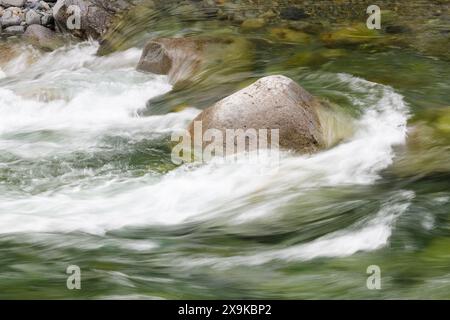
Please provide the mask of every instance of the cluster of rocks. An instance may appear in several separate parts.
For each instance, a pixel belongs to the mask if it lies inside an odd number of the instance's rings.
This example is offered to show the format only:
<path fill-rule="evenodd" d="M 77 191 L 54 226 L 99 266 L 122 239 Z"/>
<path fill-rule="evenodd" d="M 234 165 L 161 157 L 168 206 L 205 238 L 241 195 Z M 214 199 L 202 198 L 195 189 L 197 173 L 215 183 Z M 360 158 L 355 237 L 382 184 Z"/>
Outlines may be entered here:
<path fill-rule="evenodd" d="M 57 0 L 48 0 L 44 1 L 40 0 L 0 0 L 0 33 L 5 36 L 12 36 L 24 34 L 29 26 L 37 25 L 42 26 L 51 30 L 55 28 L 53 13 L 53 8 Z"/>
<path fill-rule="evenodd" d="M 111 24 L 112 19 L 117 17 L 119 12 L 124 10 L 141 0 L 20 0 L 0 0 L 0 37 L 23 36 L 30 43 L 44 50 L 53 50 L 64 43 L 65 36 L 69 36 L 69 38 L 85 40 L 91 38 L 100 40 Z"/>
<path fill-rule="evenodd" d="M 128 8 L 138 0 L 0 0 L 0 37 L 24 36 L 28 41 L 44 50 L 52 50 L 63 43 L 61 35 L 66 35 L 83 40 L 91 38 L 96 39 L 101 39 L 103 34 L 105 33 L 114 17 L 121 11 Z M 74 25 L 69 25 L 70 20 Z"/>

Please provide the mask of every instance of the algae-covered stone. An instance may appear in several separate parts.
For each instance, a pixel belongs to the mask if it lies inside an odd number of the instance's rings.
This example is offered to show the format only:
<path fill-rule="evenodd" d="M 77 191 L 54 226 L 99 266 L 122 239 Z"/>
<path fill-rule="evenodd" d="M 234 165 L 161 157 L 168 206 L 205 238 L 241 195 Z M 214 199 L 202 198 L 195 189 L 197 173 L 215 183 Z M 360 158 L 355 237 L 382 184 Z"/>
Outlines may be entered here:
<path fill-rule="evenodd" d="M 63 41 L 58 34 L 50 29 L 40 25 L 35 24 L 28 27 L 24 35 L 25 39 L 30 43 L 35 46 L 44 50 L 51 51 L 63 45 Z"/>
<path fill-rule="evenodd" d="M 419 121 L 412 120 L 412 124 L 408 129 L 408 138 L 406 146 L 401 151 L 396 159 L 391 169 L 394 174 L 401 176 L 413 176 L 420 172 L 423 174 L 446 172 L 450 171 L 450 150 L 447 145 L 450 145 L 450 107 L 434 110 L 429 110 L 420 114 Z"/>
<path fill-rule="evenodd" d="M 361 23 L 362 24 L 356 24 L 349 26 L 343 27 L 333 31 L 326 32 L 321 34 L 320 38 L 325 44 L 329 46 L 352 45 L 357 45 L 362 44 L 369 43 L 375 40 L 382 38 L 378 31 L 368 29 L 366 25 Z"/>
<path fill-rule="evenodd" d="M 186 81 L 194 82 L 211 69 L 216 69 L 221 76 L 224 76 L 229 68 L 234 70 L 241 65 L 248 62 L 246 58 L 251 52 L 246 40 L 238 38 L 225 38 L 219 39 L 215 38 L 195 37 L 188 38 L 165 38 L 155 39 L 148 42 L 143 51 L 141 58 L 137 67 L 139 71 L 168 75 L 172 84 L 180 84 Z"/>
<path fill-rule="evenodd" d="M 23 34 L 25 30 L 24 26 L 11 26 L 9 27 L 8 27 L 3 30 L 4 34 L 11 35 L 19 35 Z"/>
<path fill-rule="evenodd" d="M 53 12 L 56 25 L 60 31 L 66 32 L 81 38 L 86 39 L 90 38 L 99 39 L 103 37 L 117 14 L 130 7 L 133 3 L 132 1 L 116 0 L 59 0 L 53 8 Z M 68 24 L 70 21 L 72 25 Z"/>

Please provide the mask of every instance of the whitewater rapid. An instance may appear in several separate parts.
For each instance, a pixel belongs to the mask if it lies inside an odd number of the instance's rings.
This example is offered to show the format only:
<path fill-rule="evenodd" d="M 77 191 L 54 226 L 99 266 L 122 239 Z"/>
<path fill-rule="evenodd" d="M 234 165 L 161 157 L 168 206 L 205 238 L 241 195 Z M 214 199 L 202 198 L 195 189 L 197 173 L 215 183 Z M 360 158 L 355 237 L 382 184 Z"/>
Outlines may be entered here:
<path fill-rule="evenodd" d="M 311 156 L 300 156 L 286 152 L 281 155 L 279 168 L 265 169 L 271 157 L 257 164 L 242 161 L 224 164 L 213 162 L 201 165 L 186 164 L 160 176 L 150 173 L 140 176 L 130 176 L 105 168 L 85 170 L 73 167 L 73 160 L 60 164 L 68 167 L 56 187 L 50 190 L 39 191 L 42 184 L 51 182 L 52 177 L 29 179 L 29 185 L 19 191 L 0 179 L 0 234 L 31 233 L 84 232 L 99 235 L 126 227 L 139 227 L 159 225 L 176 225 L 195 222 L 219 221 L 227 225 L 251 224 L 259 220 L 272 219 L 276 210 L 300 195 L 325 187 L 369 185 L 378 180 L 380 172 L 393 163 L 394 147 L 405 143 L 408 108 L 402 97 L 390 87 L 377 84 L 346 74 L 317 74 L 316 78 L 327 76 L 346 90 L 349 101 L 361 114 L 355 121 L 355 134 L 335 147 Z M 0 155 L 0 169 L 25 162 L 37 162 L 69 158 L 78 152 L 100 152 L 104 146 L 105 137 L 120 137 L 131 143 L 137 143 L 184 128 L 200 111 L 194 108 L 161 116 L 140 117 L 138 111 L 144 109 L 148 100 L 171 90 L 166 77 L 137 73 L 134 68 L 140 56 L 140 50 L 132 49 L 105 57 L 96 57 L 97 43 L 85 43 L 44 54 L 29 49 L 0 70 Z M 386 202 L 377 215 L 352 227 L 303 244 L 284 249 L 265 252 L 248 257 L 234 257 L 231 263 L 263 264 L 271 259 L 310 259 L 323 256 L 346 256 L 362 250 L 375 250 L 387 244 L 396 220 L 406 209 L 414 194 L 405 190 L 397 201 L 392 199 Z"/>

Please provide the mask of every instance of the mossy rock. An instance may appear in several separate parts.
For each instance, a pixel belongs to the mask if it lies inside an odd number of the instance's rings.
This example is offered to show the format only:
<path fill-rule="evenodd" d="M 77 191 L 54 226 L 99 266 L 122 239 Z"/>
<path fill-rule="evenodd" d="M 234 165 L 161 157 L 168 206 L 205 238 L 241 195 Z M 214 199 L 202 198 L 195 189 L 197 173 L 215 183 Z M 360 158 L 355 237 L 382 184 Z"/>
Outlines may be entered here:
<path fill-rule="evenodd" d="M 421 112 L 414 117 L 411 121 L 413 124 L 417 124 L 426 123 L 426 125 L 433 129 L 433 136 L 436 141 L 445 141 L 450 140 L 450 136 L 447 135 L 450 130 L 450 106 L 439 108 L 431 108 Z"/>
<path fill-rule="evenodd" d="M 362 24 L 352 24 L 354 25 L 339 28 L 336 30 L 325 32 L 320 35 L 320 39 L 328 46 L 355 45 L 365 44 L 373 42 L 382 38 L 381 34 L 377 31 L 368 29 L 365 24 L 361 23 Z"/>
<path fill-rule="evenodd" d="M 335 59 L 344 57 L 348 55 L 348 53 L 346 50 L 342 49 L 324 49 L 320 51 L 320 54 L 324 57 L 330 59 Z"/>
<path fill-rule="evenodd" d="M 276 28 L 271 28 L 269 31 L 269 38 L 276 42 L 293 43 L 309 43 L 311 40 L 310 36 L 306 33 L 301 31 L 293 30 L 288 28 L 274 27 Z"/>

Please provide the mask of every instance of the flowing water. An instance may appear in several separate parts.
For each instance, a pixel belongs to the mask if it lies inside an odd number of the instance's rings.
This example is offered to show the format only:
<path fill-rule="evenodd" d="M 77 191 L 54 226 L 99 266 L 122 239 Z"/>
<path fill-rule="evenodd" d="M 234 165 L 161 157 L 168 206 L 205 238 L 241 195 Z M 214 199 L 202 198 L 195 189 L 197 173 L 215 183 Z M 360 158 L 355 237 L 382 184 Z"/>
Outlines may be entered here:
<path fill-rule="evenodd" d="M 190 103 L 179 112 L 169 112 L 167 104 L 180 99 L 165 77 L 135 72 L 145 38 L 141 33 L 140 41 L 130 41 L 126 49 L 104 56 L 96 56 L 99 45 L 94 42 L 76 43 L 46 54 L 19 43 L 20 53 L 0 69 L 0 298 L 133 298 L 168 299 L 189 298 L 450 298 L 450 173 L 449 158 L 450 112 L 449 108 L 450 70 L 447 61 L 421 55 L 413 51 L 391 47 L 381 50 L 342 48 L 329 50 L 313 42 L 302 46 L 264 41 L 258 35 L 245 35 L 254 45 L 251 67 L 220 83 L 207 83 L 204 90 L 185 89 L 181 94 Z M 209 103 L 262 76 L 279 73 L 290 76 L 315 95 L 332 102 L 347 119 L 344 126 L 336 124 L 329 129 L 351 131 L 338 145 L 308 157 L 283 151 L 277 170 L 267 168 L 270 156 L 257 164 L 245 162 L 174 165 L 171 160 L 170 134 L 186 127 L 203 106 L 195 105 L 195 99 Z M 82 290 L 66 289 L 66 267 L 78 264 L 82 273 Z M 372 265 L 381 267 L 382 290 L 368 290 L 366 269 Z M 152 101 L 164 111 L 152 113 Z M 167 93 L 172 100 L 153 100 Z"/>

